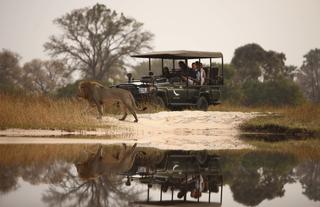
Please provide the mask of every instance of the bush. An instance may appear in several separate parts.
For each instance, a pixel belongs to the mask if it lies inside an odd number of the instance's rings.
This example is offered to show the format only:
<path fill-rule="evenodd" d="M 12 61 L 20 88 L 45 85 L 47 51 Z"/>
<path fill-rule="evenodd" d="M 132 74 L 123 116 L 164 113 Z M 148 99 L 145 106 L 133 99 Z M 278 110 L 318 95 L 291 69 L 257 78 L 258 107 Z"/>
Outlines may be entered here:
<path fill-rule="evenodd" d="M 275 106 L 296 105 L 301 104 L 304 100 L 303 96 L 298 86 L 292 81 L 284 78 L 279 79 L 270 81 L 263 82 L 257 81 L 247 81 L 241 86 L 237 85 L 230 87 L 225 87 L 225 100 L 232 103 L 244 105 L 249 106 Z"/>
<path fill-rule="evenodd" d="M 244 93 L 246 98 L 245 102 L 249 105 L 269 105 L 276 106 L 293 105 L 297 105 L 302 103 L 304 99 L 302 94 L 299 88 L 293 81 L 286 79 L 279 79 L 277 80 L 264 82 L 264 83 L 257 82 L 252 85 L 244 89 Z M 254 96 L 250 94 L 256 95 Z"/>
<path fill-rule="evenodd" d="M 56 93 L 56 96 L 59 98 L 68 98 L 76 96 L 78 88 L 78 82 L 80 81 L 77 81 L 77 82 L 69 84 L 65 86 L 58 89 Z"/>

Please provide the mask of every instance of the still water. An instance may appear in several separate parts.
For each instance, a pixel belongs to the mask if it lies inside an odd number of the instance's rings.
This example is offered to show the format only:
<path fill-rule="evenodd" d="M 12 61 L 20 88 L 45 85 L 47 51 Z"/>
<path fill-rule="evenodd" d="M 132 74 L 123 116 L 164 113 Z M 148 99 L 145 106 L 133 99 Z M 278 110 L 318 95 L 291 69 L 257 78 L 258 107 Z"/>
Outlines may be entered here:
<path fill-rule="evenodd" d="M 148 148 L 141 148 L 134 146 L 66 145 L 0 145 L 0 207 L 29 206 L 148 206 L 255 206 L 320 206 L 320 160 L 311 160 L 299 159 L 289 154 L 258 151 L 164 151 Z"/>

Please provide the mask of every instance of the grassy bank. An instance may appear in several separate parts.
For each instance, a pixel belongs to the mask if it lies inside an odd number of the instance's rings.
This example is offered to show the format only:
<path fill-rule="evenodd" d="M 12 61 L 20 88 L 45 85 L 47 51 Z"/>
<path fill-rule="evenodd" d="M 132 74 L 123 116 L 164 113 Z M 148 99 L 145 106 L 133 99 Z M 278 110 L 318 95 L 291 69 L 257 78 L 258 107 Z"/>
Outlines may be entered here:
<path fill-rule="evenodd" d="M 268 110 L 273 113 L 266 113 L 261 116 L 252 119 L 244 123 L 240 126 L 243 131 L 256 132 L 271 133 L 284 134 L 295 137 L 320 137 L 320 105 L 305 104 L 294 107 L 288 107 L 273 109 Z"/>
<path fill-rule="evenodd" d="M 66 130 L 85 129 L 95 128 L 99 126 L 101 127 L 97 121 L 91 117 L 85 116 L 81 114 L 85 106 L 81 103 L 70 99 L 62 100 L 56 100 L 45 96 L 25 95 L 9 95 L 4 93 L 0 93 L 0 129 L 14 128 L 33 129 L 62 129 Z"/>
<path fill-rule="evenodd" d="M 279 153 L 283 153 L 292 154 L 297 158 L 299 159 L 318 160 L 320 159 L 320 152 L 319 148 L 320 144 L 320 140 L 318 139 L 310 139 L 306 140 L 291 140 L 283 142 L 275 142 L 253 141 L 249 141 L 250 144 L 256 147 L 256 150 L 261 150 Z"/>

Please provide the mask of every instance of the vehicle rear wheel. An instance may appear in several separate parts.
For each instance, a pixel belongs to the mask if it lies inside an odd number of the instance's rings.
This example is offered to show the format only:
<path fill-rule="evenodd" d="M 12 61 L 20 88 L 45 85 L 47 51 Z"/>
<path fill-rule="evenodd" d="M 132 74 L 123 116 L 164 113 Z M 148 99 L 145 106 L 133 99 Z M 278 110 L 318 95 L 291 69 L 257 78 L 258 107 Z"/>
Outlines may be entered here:
<path fill-rule="evenodd" d="M 208 109 L 208 102 L 206 98 L 202 96 L 197 100 L 197 101 L 196 105 L 198 110 L 207 111 Z"/>

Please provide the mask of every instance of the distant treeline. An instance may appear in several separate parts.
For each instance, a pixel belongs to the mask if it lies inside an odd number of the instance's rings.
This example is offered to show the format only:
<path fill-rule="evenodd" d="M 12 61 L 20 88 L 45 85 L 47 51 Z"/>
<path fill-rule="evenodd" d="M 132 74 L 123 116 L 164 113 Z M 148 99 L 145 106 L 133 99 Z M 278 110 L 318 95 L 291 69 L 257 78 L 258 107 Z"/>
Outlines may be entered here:
<path fill-rule="evenodd" d="M 74 96 L 78 79 L 94 79 L 106 84 L 111 84 L 126 80 L 125 76 L 128 71 L 130 67 L 137 78 L 147 65 L 144 61 L 135 66 L 130 65 L 128 59 L 130 54 L 138 53 L 151 48 L 150 43 L 154 35 L 143 30 L 143 24 L 130 17 L 118 13 L 101 4 L 97 4 L 92 7 L 73 10 L 54 21 L 63 32 L 60 36 L 51 36 L 44 45 L 44 49 L 51 55 L 52 59 L 46 60 L 34 59 L 21 66 L 19 53 L 4 49 L 0 52 L 0 90 L 12 93 L 21 92 L 36 93 L 60 97 Z M 304 57 L 303 63 L 300 67 L 285 64 L 286 57 L 284 53 L 264 50 L 259 44 L 251 43 L 240 47 L 235 50 L 231 63 L 225 65 L 225 84 L 222 95 L 224 100 L 233 104 L 246 105 L 295 105 L 305 101 L 320 102 L 320 49 L 311 49 Z"/>

